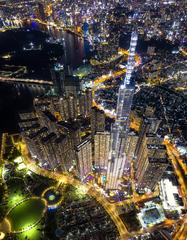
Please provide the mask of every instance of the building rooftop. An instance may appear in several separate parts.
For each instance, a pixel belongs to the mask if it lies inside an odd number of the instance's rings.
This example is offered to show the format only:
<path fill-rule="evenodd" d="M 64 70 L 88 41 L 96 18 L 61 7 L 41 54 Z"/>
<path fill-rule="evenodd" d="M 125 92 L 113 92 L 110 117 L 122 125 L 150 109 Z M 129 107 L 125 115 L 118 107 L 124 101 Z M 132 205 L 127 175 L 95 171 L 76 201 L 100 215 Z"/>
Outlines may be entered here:
<path fill-rule="evenodd" d="M 166 158 L 161 158 L 149 157 L 148 159 L 150 163 L 157 163 L 160 164 L 158 163 L 164 164 L 168 164 L 168 159 Z"/>

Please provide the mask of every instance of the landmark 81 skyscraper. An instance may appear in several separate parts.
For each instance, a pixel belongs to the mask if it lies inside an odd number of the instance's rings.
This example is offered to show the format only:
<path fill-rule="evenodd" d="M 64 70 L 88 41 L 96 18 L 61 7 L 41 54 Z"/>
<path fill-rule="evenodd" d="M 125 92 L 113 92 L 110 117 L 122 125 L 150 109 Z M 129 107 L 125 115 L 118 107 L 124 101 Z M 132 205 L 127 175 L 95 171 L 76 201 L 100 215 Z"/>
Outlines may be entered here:
<path fill-rule="evenodd" d="M 132 73 L 134 69 L 135 61 L 134 62 L 135 53 L 138 37 L 136 32 L 132 32 L 131 37 L 127 66 L 127 70 L 126 75 L 122 84 L 119 88 L 118 95 L 118 99 L 116 113 L 116 118 L 115 122 L 112 127 L 111 134 L 111 141 L 109 157 L 107 172 L 107 176 L 106 189 L 119 189 L 120 180 L 126 170 L 128 170 L 128 164 L 126 160 L 125 151 L 125 145 L 128 133 L 129 127 L 129 119 L 135 86 L 134 82 L 131 78 Z"/>

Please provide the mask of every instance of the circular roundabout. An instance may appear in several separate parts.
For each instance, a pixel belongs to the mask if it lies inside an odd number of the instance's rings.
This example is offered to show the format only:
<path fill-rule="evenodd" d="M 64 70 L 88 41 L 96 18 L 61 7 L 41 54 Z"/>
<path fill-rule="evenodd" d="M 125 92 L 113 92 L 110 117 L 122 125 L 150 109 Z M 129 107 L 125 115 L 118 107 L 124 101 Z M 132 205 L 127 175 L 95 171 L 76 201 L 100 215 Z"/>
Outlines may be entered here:
<path fill-rule="evenodd" d="M 9 222 L 11 226 L 11 232 L 14 233 L 19 233 L 27 231 L 31 229 L 39 223 L 44 215 L 46 208 L 46 204 L 45 200 L 37 197 L 32 197 L 34 198 L 29 198 L 22 201 L 12 208 L 11 208 L 6 217 Z"/>
<path fill-rule="evenodd" d="M 62 196 L 60 192 L 54 187 L 51 187 L 47 189 L 43 192 L 42 197 L 46 200 L 48 207 L 54 207 L 58 206 L 61 202 L 62 200 Z"/>

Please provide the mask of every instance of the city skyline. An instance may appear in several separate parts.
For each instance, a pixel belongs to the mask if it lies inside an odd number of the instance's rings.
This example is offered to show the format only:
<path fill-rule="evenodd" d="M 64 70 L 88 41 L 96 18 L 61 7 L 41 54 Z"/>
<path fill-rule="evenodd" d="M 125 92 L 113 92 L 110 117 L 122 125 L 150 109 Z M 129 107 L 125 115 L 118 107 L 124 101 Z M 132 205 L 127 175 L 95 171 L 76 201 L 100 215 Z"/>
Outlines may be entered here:
<path fill-rule="evenodd" d="M 181 0 L 153 1 L 149 0 L 141 1 L 133 0 L 125 2 L 120 0 L 48 1 L 22 0 L 24 1 L 1 1 L 0 2 L 0 183 L 0 239 L 39 240 L 43 239 L 90 240 L 146 240 L 160 240 L 164 239 L 187 240 L 187 186 L 187 136 L 186 131 L 187 107 L 186 62 L 187 50 L 185 2 Z"/>

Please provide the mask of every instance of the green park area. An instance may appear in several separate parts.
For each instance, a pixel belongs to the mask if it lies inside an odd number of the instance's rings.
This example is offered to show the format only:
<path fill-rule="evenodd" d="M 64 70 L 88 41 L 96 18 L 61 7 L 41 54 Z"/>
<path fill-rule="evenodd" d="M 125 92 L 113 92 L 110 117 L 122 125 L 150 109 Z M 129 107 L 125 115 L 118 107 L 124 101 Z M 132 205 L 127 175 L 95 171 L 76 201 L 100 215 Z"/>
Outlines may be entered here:
<path fill-rule="evenodd" d="M 42 226 L 39 222 L 36 226 L 31 229 L 21 233 L 16 234 L 17 238 L 17 239 L 22 240 L 41 240 L 41 233 L 40 228 L 41 230 Z"/>
<path fill-rule="evenodd" d="M 44 216 L 46 208 L 46 201 L 34 190 L 39 188 L 44 185 L 44 188 L 48 186 L 45 181 L 41 178 L 33 174 L 29 174 L 28 170 L 23 163 L 23 159 L 13 142 L 11 137 L 8 136 L 4 145 L 5 149 L 3 157 L 4 161 L 2 164 L 0 162 L 0 227 L 0 231 L 4 232 L 6 236 L 5 239 L 28 240 L 41 240 L 42 236 L 42 232 L 44 228 Z M 33 183 L 34 179 L 37 184 Z"/>
<path fill-rule="evenodd" d="M 82 187 L 77 187 L 70 185 L 66 185 L 64 188 L 64 193 L 63 191 L 64 197 L 64 202 L 78 201 L 87 199 L 88 197 L 89 196 L 85 194 L 84 189 L 80 188 Z"/>
<path fill-rule="evenodd" d="M 8 213 L 7 218 L 9 221 L 11 225 L 11 228 L 12 232 L 18 232 L 22 231 L 23 232 L 31 229 L 40 221 L 43 216 L 43 215 L 45 208 L 45 202 L 39 198 L 31 198 L 26 200 L 25 200 L 17 205 Z"/>
<path fill-rule="evenodd" d="M 7 181 L 8 195 L 8 209 L 10 209 L 16 205 L 18 203 L 27 197 L 28 193 L 25 190 L 25 184 L 23 180 L 24 179 L 18 178 L 12 178 L 11 180 Z"/>

